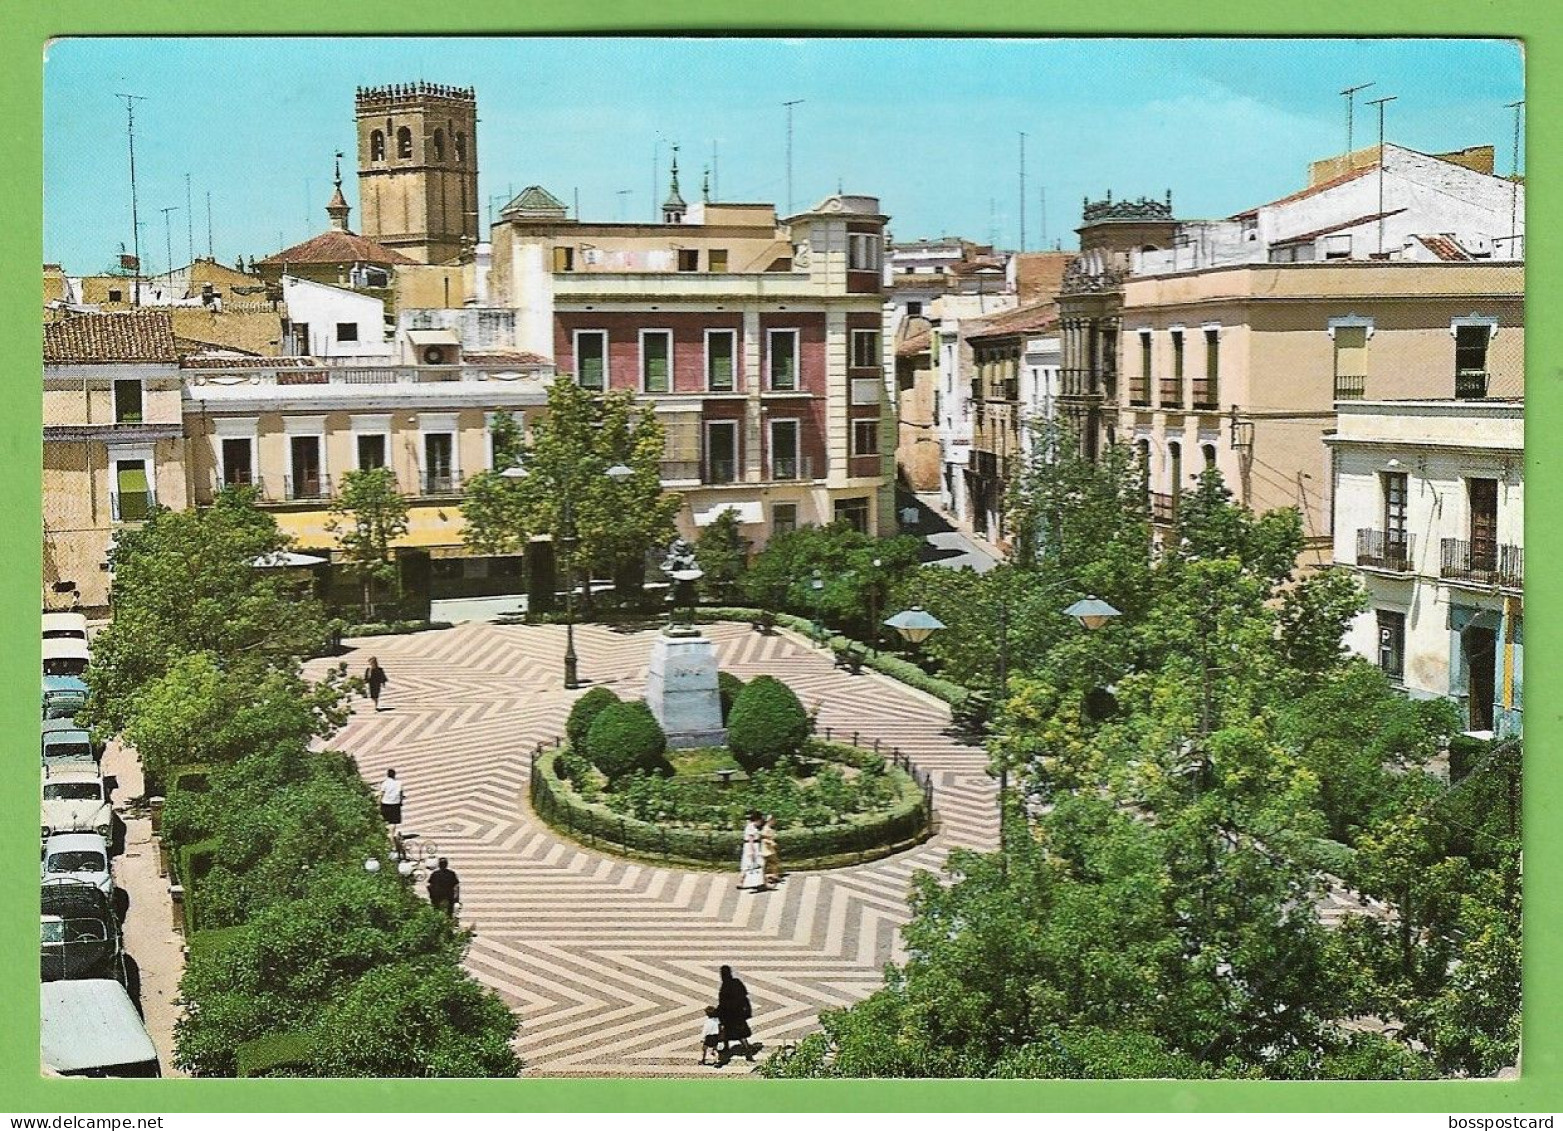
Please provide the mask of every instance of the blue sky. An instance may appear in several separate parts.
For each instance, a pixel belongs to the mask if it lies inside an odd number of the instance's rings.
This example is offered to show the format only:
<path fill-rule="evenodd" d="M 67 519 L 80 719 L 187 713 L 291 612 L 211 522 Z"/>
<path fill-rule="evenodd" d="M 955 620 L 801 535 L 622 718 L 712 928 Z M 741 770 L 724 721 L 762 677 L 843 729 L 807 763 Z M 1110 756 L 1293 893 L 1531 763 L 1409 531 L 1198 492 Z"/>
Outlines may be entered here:
<path fill-rule="evenodd" d="M 510 191 L 540 183 L 592 220 L 651 219 L 666 187 L 669 145 L 678 141 L 685 197 L 693 199 L 715 144 L 720 198 L 787 202 L 784 101 L 795 99 L 793 202 L 800 208 L 837 189 L 879 196 L 898 240 L 953 234 L 1019 244 L 1019 132 L 1026 132 L 1026 247 L 1042 246 L 1044 190 L 1047 245 L 1074 246 L 1082 197 L 1160 195 L 1170 187 L 1179 217 L 1223 216 L 1302 187 L 1307 162 L 1345 149 L 1345 87 L 1374 81 L 1358 98 L 1355 145 L 1376 141 L 1376 116 L 1361 100 L 1395 94 L 1385 116 L 1388 140 L 1426 151 L 1496 143 L 1500 173 L 1510 169 L 1514 102 L 1524 96 L 1522 50 L 1514 42 L 1457 40 L 520 39 L 191 38 L 62 40 L 50 45 L 45 70 L 45 254 L 75 274 L 103 270 L 131 235 L 124 105 L 115 92 L 143 94 L 136 111 L 137 175 L 144 261 L 154 270 L 207 248 L 207 192 L 211 191 L 213 248 L 220 259 L 265 255 L 326 228 L 333 152 L 348 152 L 343 188 L 356 206 L 354 87 L 424 79 L 478 90 L 480 194 L 497 211 Z M 185 214 L 187 172 L 194 216 Z"/>

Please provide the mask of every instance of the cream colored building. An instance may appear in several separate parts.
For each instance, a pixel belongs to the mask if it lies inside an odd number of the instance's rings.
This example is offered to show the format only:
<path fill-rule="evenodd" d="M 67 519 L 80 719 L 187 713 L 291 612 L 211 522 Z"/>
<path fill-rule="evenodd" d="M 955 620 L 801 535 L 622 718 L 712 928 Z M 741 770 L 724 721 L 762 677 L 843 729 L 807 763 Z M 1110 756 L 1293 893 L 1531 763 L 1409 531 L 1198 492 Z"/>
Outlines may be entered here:
<path fill-rule="evenodd" d="M 663 482 L 685 498 L 677 523 L 688 538 L 726 509 L 735 509 L 756 548 L 775 532 L 841 519 L 878 533 L 894 532 L 893 346 L 885 336 L 881 273 L 885 218 L 874 197 L 834 196 L 795 216 L 779 220 L 772 205 L 682 200 L 676 166 L 662 224 L 582 224 L 552 195 L 533 185 L 504 208 L 492 234 L 491 302 L 515 310 L 515 347 L 553 360 L 559 371 L 591 388 L 630 389 L 653 404 L 668 434 Z"/>
<path fill-rule="evenodd" d="M 1154 519 L 1170 521 L 1179 491 L 1188 491 L 1206 463 L 1214 463 L 1239 501 L 1259 512 L 1293 505 L 1301 511 L 1313 562 L 1329 558 L 1331 471 L 1324 436 L 1334 428 L 1336 402 L 1363 399 L 1516 397 L 1523 394 L 1524 324 L 1523 266 L 1510 262 L 1345 261 L 1285 264 L 1257 263 L 1124 280 L 1115 439 L 1135 445 L 1147 467 Z"/>
<path fill-rule="evenodd" d="M 168 312 L 73 314 L 44 325 L 43 417 L 44 607 L 102 609 L 108 602 L 110 548 L 117 531 L 144 518 L 153 504 L 179 509 L 187 505 L 180 369 Z"/>
<path fill-rule="evenodd" d="M 1370 607 L 1351 627 L 1347 645 L 1379 665 L 1412 696 L 1449 698 L 1461 706 L 1467 728 L 1475 732 L 1520 733 L 1523 707 L 1524 453 L 1523 400 L 1517 399 L 1366 401 L 1340 404 L 1337 427 L 1327 441 L 1333 455 L 1335 490 L 1334 561 L 1355 571 L 1368 591 Z"/>

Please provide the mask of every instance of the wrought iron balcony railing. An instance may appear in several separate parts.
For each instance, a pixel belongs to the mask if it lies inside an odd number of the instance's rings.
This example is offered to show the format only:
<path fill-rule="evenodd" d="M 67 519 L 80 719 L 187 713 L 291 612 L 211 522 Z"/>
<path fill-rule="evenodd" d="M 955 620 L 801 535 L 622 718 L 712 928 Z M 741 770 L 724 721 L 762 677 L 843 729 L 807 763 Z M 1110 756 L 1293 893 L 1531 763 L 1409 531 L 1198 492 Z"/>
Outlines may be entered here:
<path fill-rule="evenodd" d="M 1398 573 L 1408 573 L 1413 571 L 1415 536 L 1402 531 L 1384 531 L 1373 529 L 1359 529 L 1357 533 L 1356 552 L 1356 565 Z"/>
<path fill-rule="evenodd" d="M 1518 589 L 1523 586 L 1524 554 L 1522 546 L 1491 541 L 1471 541 L 1456 539 L 1443 539 L 1441 543 L 1440 578 L 1467 581 L 1485 585 Z"/>

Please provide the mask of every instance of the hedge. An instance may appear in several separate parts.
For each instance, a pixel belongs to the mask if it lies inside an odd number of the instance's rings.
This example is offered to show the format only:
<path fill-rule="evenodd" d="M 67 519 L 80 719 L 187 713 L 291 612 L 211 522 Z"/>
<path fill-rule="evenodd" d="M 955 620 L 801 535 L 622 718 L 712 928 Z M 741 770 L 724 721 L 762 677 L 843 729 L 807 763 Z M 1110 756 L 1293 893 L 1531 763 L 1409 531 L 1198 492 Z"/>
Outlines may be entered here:
<path fill-rule="evenodd" d="M 743 845 L 742 831 L 668 827 L 624 816 L 599 803 L 585 803 L 558 774 L 558 762 L 567 750 L 547 750 L 534 761 L 530 794 L 533 811 L 552 829 L 593 848 L 604 847 L 627 855 L 676 865 L 723 869 L 736 867 Z M 778 830 L 777 840 L 783 866 L 790 871 L 815 870 L 878 859 L 917 845 L 932 834 L 932 814 L 922 789 L 910 776 L 897 769 L 889 770 L 901 786 L 899 799 L 889 811 L 863 815 L 834 826 Z M 875 759 L 873 752 L 857 750 L 854 759 Z M 824 747 L 833 754 L 842 748 L 830 743 Z"/>
<path fill-rule="evenodd" d="M 797 755 L 810 735 L 810 720 L 796 694 L 784 683 L 767 674 L 755 677 L 736 697 L 727 724 L 729 746 L 735 759 L 748 772 L 772 768 L 781 758 Z"/>
<path fill-rule="evenodd" d="M 593 718 L 587 732 L 585 753 L 593 765 L 611 780 L 638 770 L 656 772 L 664 765 L 667 746 L 667 737 L 646 702 L 637 700 L 632 702 L 616 702 L 607 704 Z"/>
<path fill-rule="evenodd" d="M 183 887 L 183 898 L 182 911 L 187 939 L 201 930 L 201 920 L 198 910 L 196 895 L 196 884 L 206 876 L 215 862 L 218 842 L 215 838 L 208 838 L 175 848 L 174 859 L 178 882 Z"/>
<path fill-rule="evenodd" d="M 251 1077 L 308 1075 L 313 1062 L 310 1035 L 297 1031 L 281 1031 L 253 1039 L 238 1046 L 236 1052 L 236 1076 L 242 1078 Z"/>
<path fill-rule="evenodd" d="M 863 665 L 931 695 L 953 706 L 960 704 L 971 692 L 960 684 L 931 675 L 914 663 L 878 650 L 868 650 L 863 656 Z M 714 606 L 697 608 L 696 619 L 701 622 L 737 621 L 753 624 L 766 612 L 755 608 Z M 785 613 L 772 613 L 775 623 L 813 638 L 814 623 L 808 619 Z M 851 645 L 861 646 L 860 642 L 841 634 L 830 634 L 822 643 L 832 648 L 844 648 Z"/>
<path fill-rule="evenodd" d="M 341 634 L 344 639 L 407 634 L 455 627 L 452 622 L 425 620 L 397 620 L 388 622 L 372 622 L 346 625 Z"/>
<path fill-rule="evenodd" d="M 566 737 L 571 746 L 583 752 L 586 748 L 586 736 L 597 715 L 608 706 L 620 702 L 618 695 L 606 686 L 597 686 L 590 689 L 572 705 L 566 724 Z"/>
<path fill-rule="evenodd" d="M 242 925 L 233 927 L 199 930 L 186 934 L 189 960 L 193 962 L 213 959 L 241 939 L 247 927 Z"/>

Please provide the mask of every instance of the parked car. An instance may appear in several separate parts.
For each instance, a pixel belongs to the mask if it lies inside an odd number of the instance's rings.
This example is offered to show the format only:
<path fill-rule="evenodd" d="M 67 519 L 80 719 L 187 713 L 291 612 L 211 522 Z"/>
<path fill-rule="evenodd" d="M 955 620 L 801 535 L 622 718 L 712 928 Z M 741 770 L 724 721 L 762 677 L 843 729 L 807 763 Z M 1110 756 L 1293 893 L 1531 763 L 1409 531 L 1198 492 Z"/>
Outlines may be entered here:
<path fill-rule="evenodd" d="M 110 841 L 113 824 L 113 814 L 105 781 L 97 771 L 67 763 L 58 765 L 46 771 L 41 798 L 41 829 L 43 840 L 57 833 L 92 832 Z"/>
<path fill-rule="evenodd" d="M 95 770 L 101 758 L 101 749 L 93 742 L 89 732 L 73 725 L 51 729 L 47 728 L 66 720 L 51 720 L 45 723 L 41 738 L 42 760 L 47 772 L 48 768 L 62 768 L 68 765 Z"/>
<path fill-rule="evenodd" d="M 45 676 L 43 680 L 42 707 L 44 719 L 72 718 L 87 705 L 87 685 L 79 678 L 67 676 Z"/>
<path fill-rule="evenodd" d="M 89 666 L 90 654 L 86 641 L 72 638 L 53 638 L 42 641 L 42 671 L 44 676 L 81 676 Z"/>
<path fill-rule="evenodd" d="M 84 642 L 88 641 L 88 630 L 86 617 L 82 613 L 70 612 L 47 612 L 42 614 L 42 639 L 76 639 Z"/>
<path fill-rule="evenodd" d="M 110 869 L 108 844 L 105 838 L 95 833 L 64 833 L 50 836 L 43 846 L 42 879 L 48 881 L 61 877 L 68 877 L 91 884 L 110 897 L 113 893 L 113 881 Z"/>
<path fill-rule="evenodd" d="M 45 982 L 63 979 L 111 978 L 124 983 L 125 973 L 122 931 L 111 899 L 93 884 L 61 879 L 42 884 L 40 892 L 41 920 L 40 951 L 41 979 Z"/>
<path fill-rule="evenodd" d="M 41 1042 L 43 1067 L 48 1071 L 69 1076 L 110 1077 L 155 1077 L 161 1075 L 156 1050 L 125 987 L 111 978 L 48 981 L 41 987 Z"/>

